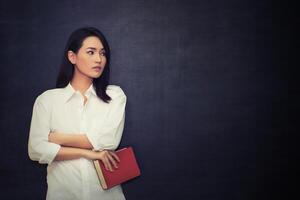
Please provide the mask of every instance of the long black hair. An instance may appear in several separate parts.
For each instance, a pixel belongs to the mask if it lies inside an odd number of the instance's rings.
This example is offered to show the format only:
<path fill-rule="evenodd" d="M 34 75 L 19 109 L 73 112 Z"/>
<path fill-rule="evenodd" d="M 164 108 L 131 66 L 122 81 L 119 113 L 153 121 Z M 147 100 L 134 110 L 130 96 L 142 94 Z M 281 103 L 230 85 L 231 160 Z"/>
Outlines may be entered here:
<path fill-rule="evenodd" d="M 74 71 L 74 65 L 69 61 L 68 56 L 68 51 L 70 50 L 77 54 L 78 51 L 82 46 L 84 39 L 90 36 L 94 36 L 98 38 L 103 45 L 104 49 L 106 53 L 106 64 L 102 73 L 100 77 L 93 79 L 93 82 L 97 96 L 108 104 L 111 99 L 111 97 L 107 95 L 106 90 L 109 83 L 110 71 L 109 64 L 110 66 L 110 49 L 107 41 L 101 31 L 93 27 L 82 27 L 72 32 L 65 47 L 63 56 L 62 61 L 56 83 L 56 88 L 62 88 L 66 87 L 73 77 Z"/>

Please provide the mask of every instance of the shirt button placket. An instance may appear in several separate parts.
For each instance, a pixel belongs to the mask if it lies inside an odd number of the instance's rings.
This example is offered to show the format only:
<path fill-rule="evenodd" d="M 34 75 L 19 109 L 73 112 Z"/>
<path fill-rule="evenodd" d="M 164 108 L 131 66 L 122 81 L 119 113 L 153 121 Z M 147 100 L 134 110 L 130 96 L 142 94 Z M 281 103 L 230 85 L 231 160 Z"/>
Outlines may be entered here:
<path fill-rule="evenodd" d="M 89 195 L 87 190 L 88 186 L 88 182 L 87 178 L 88 174 L 87 173 L 88 169 L 87 168 L 87 164 L 85 159 L 82 159 L 81 165 L 82 183 L 83 188 L 82 186 L 83 192 L 82 190 L 83 199 L 88 199 L 88 195 Z M 83 104 L 83 97 L 82 100 L 80 103 L 79 109 L 80 115 L 80 134 L 85 134 L 86 130 L 86 119 L 85 106 Z"/>

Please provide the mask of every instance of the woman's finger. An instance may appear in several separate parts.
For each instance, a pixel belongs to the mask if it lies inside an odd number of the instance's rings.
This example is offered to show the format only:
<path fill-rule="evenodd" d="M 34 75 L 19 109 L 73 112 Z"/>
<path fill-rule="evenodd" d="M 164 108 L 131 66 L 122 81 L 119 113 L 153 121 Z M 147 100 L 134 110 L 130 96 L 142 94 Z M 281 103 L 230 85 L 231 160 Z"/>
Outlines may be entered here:
<path fill-rule="evenodd" d="M 110 153 L 119 163 L 120 161 L 120 160 L 118 156 L 115 152 L 111 151 Z"/>
<path fill-rule="evenodd" d="M 112 154 L 108 154 L 107 156 L 108 158 L 115 167 L 116 169 L 117 167 L 117 166 L 116 162 L 112 156 L 110 155 Z"/>
<path fill-rule="evenodd" d="M 103 161 L 104 159 L 104 163 L 106 170 L 108 170 L 112 171 L 112 168 L 108 159 L 107 156 L 104 156 Z"/>
<path fill-rule="evenodd" d="M 102 151 L 98 154 L 102 156 L 100 158 L 106 169 L 107 170 L 109 170 L 107 157 L 106 156 L 107 152 L 106 151 Z"/>

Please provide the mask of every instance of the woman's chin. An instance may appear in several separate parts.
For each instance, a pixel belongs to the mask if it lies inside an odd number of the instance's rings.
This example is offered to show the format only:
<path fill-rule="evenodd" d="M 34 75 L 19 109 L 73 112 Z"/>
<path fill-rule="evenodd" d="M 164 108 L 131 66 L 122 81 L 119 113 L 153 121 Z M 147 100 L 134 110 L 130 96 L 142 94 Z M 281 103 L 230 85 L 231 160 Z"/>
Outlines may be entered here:
<path fill-rule="evenodd" d="M 99 78 L 100 77 L 102 73 L 97 73 L 99 74 L 94 74 L 90 75 L 90 77 L 96 79 L 94 78 Z"/>

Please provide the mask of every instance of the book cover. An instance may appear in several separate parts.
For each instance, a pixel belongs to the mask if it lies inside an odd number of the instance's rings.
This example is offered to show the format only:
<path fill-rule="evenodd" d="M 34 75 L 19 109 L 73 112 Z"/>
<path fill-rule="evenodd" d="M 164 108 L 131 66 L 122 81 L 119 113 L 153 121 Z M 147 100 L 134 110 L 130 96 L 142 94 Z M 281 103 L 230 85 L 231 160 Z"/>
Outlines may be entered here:
<path fill-rule="evenodd" d="M 125 182 L 138 176 L 140 176 L 140 170 L 135 157 L 132 147 L 125 147 L 115 152 L 118 156 L 121 162 L 117 162 L 118 168 L 114 168 L 113 172 L 106 170 L 104 165 L 101 160 L 95 160 L 93 161 L 99 180 L 100 183 L 103 189 L 108 189 Z"/>

